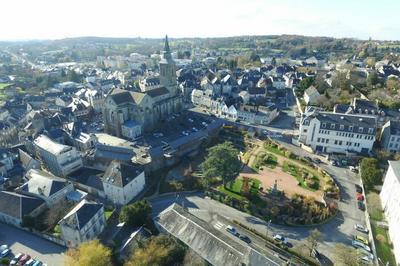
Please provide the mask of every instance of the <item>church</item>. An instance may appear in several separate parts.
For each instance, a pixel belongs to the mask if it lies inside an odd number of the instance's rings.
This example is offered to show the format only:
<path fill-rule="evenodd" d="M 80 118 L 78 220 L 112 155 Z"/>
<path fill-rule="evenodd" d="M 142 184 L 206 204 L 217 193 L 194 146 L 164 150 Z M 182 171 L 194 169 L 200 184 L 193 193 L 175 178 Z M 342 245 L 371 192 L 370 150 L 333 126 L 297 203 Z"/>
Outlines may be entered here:
<path fill-rule="evenodd" d="M 171 54 L 167 36 L 166 35 L 164 49 L 159 66 L 160 72 L 159 77 L 159 81 L 151 86 L 140 86 L 141 92 L 123 90 L 118 88 L 113 89 L 106 97 L 103 109 L 103 116 L 105 128 L 105 132 L 120 137 L 135 138 L 139 136 L 144 132 L 149 132 L 157 128 L 160 121 L 165 119 L 171 115 L 180 111 L 183 106 L 183 97 L 177 85 L 176 78 L 176 66 Z"/>

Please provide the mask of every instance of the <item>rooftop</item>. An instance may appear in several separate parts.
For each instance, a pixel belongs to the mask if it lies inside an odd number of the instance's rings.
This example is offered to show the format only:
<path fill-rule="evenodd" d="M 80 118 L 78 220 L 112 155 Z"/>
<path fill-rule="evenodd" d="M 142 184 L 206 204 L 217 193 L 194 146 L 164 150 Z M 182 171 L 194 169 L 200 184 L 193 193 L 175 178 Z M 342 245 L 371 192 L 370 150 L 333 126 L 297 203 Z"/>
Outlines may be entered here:
<path fill-rule="evenodd" d="M 59 143 L 54 141 L 48 137 L 44 135 L 40 135 L 34 140 L 34 144 L 38 146 L 38 147 L 51 153 L 57 155 L 62 153 L 66 151 L 71 149 L 72 147 L 65 145 Z"/>
<path fill-rule="evenodd" d="M 73 208 L 60 222 L 61 224 L 65 224 L 69 226 L 74 228 L 75 227 L 79 230 L 83 228 L 98 212 L 102 207 L 103 209 L 103 204 L 98 203 L 94 202 L 90 202 L 84 199 Z"/>

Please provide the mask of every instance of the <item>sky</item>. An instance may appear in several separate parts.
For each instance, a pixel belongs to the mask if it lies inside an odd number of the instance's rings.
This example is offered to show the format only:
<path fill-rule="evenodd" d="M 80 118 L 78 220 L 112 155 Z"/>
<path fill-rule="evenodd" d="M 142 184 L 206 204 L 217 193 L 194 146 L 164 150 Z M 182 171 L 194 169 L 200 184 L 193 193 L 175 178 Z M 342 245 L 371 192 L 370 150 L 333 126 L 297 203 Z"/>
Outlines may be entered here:
<path fill-rule="evenodd" d="M 173 38 L 188 37 L 220 37 L 246 35 L 294 34 L 312 36 L 349 37 L 361 39 L 400 40 L 400 0 L 195 0 L 85 0 L 0 0 L 0 40 L 60 39 L 70 37 L 90 36 L 111 37 L 141 37 L 160 38 L 166 34 Z"/>

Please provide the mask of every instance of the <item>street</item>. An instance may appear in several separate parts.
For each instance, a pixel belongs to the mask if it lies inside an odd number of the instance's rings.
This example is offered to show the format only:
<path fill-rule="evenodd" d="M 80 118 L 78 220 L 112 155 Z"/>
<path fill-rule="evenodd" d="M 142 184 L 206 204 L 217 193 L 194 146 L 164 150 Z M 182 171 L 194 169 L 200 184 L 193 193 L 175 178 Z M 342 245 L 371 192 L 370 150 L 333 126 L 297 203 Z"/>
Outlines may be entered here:
<path fill-rule="evenodd" d="M 11 250 L 12 255 L 19 253 L 29 254 L 32 258 L 36 258 L 45 263 L 49 266 L 58 266 L 64 264 L 64 253 L 66 249 L 63 247 L 46 240 L 30 233 L 8 225 L 0 223 L 0 245 L 7 244 Z"/>

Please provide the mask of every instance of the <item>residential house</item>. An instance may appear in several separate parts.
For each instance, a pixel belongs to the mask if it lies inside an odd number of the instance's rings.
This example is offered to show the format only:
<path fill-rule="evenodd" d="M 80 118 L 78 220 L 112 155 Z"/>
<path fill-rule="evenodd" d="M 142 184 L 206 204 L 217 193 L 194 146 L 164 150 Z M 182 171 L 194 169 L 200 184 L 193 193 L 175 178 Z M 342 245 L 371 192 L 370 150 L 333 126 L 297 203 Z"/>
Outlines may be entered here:
<path fill-rule="evenodd" d="M 247 122 L 251 124 L 266 125 L 270 124 L 279 114 L 279 112 L 275 105 L 266 106 L 248 105 L 240 105 L 240 106 L 237 110 L 237 119 Z"/>
<path fill-rule="evenodd" d="M 367 154 L 371 152 L 375 140 L 376 130 L 376 118 L 371 116 L 348 114 L 343 114 L 315 111 L 313 112 L 303 114 L 300 124 L 299 135 L 299 142 L 303 145 L 310 146 L 315 152 L 334 153 L 341 153 L 345 154 L 350 153 L 358 153 Z"/>
<path fill-rule="evenodd" d="M 46 206 L 44 200 L 39 198 L 20 194 L 14 192 L 4 191 L 0 191 L 0 221 L 15 226 L 20 227 L 22 223 L 25 216 L 36 217 L 45 210 Z"/>
<path fill-rule="evenodd" d="M 382 128 L 381 135 L 380 139 L 382 148 L 388 151 L 393 153 L 400 152 L 400 122 L 398 121 L 394 121 L 388 120 L 390 121 L 386 122 Z"/>
<path fill-rule="evenodd" d="M 71 182 L 48 173 L 41 170 L 31 169 L 24 176 L 29 180 L 16 190 L 22 194 L 24 194 L 43 199 L 48 207 L 50 207 L 65 199 L 66 199 L 66 195 L 74 190 L 73 184 Z"/>
<path fill-rule="evenodd" d="M 34 145 L 36 148 L 38 154 L 48 168 L 54 175 L 59 176 L 65 177 L 70 173 L 82 167 L 83 163 L 80 155 L 76 148 L 58 143 L 44 135 L 39 135 L 34 141 Z"/>
<path fill-rule="evenodd" d="M 397 262 L 400 262 L 400 207 L 400 200 L 399 196 L 400 190 L 400 161 L 389 161 L 389 167 L 386 173 L 384 181 L 380 195 L 382 205 L 388 225 L 389 225 L 388 230 L 393 250 L 394 255 Z"/>
<path fill-rule="evenodd" d="M 127 204 L 131 201 L 144 189 L 145 185 L 145 175 L 144 171 L 142 167 L 130 164 L 123 163 L 116 161 L 110 162 L 110 164 L 102 178 L 103 185 L 106 198 L 107 199 L 118 205 L 123 205 Z"/>
<path fill-rule="evenodd" d="M 317 104 L 321 96 L 317 89 L 313 86 L 311 85 L 310 87 L 305 90 L 303 98 L 307 105 L 312 105 Z"/>
<path fill-rule="evenodd" d="M 19 153 L 19 159 L 21 163 L 21 165 L 25 171 L 29 171 L 31 169 L 40 169 L 40 162 L 34 158 L 26 151 L 22 149 L 18 149 Z"/>
<path fill-rule="evenodd" d="M 61 230 L 61 235 L 62 239 L 66 242 L 67 246 L 71 247 L 75 247 L 82 243 L 96 238 L 104 229 L 106 223 L 103 204 L 88 201 L 85 199 L 79 203 L 66 215 L 59 222 Z"/>

